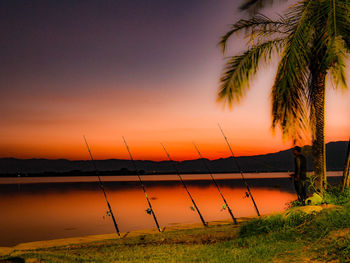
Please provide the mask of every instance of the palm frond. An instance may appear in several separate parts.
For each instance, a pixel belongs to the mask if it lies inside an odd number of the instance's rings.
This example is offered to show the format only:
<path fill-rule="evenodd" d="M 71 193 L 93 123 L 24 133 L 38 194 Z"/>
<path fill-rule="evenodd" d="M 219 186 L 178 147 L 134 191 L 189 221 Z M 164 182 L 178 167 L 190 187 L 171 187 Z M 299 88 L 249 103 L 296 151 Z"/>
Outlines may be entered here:
<path fill-rule="evenodd" d="M 349 53 L 350 49 L 350 0 L 336 0 L 338 1 L 333 0 L 332 4 L 325 2 L 329 5 L 324 5 L 329 8 L 324 8 L 328 14 L 329 17 L 333 16 L 333 19 L 330 18 L 326 28 L 329 36 L 337 37 L 341 37 L 344 41 L 344 46 Z"/>
<path fill-rule="evenodd" d="M 310 59 L 312 71 L 322 73 L 328 72 L 332 78 L 337 87 L 341 87 L 342 89 L 346 89 L 345 59 L 350 50 L 346 39 L 350 39 L 350 18 L 349 14 L 350 10 L 350 1 L 346 0 L 341 0 L 337 1 L 331 0 L 326 1 L 310 1 L 312 6 L 311 10 L 315 11 L 308 14 L 310 27 L 314 28 L 314 33 L 315 37 L 313 40 L 311 50 L 312 55 Z"/>
<path fill-rule="evenodd" d="M 324 46 L 328 46 L 328 42 L 337 37 L 341 37 L 345 42 L 345 46 L 349 51 L 350 47 L 350 14 L 350 0 L 330 0 L 326 1 L 312 0 L 308 1 L 309 11 L 307 17 L 310 26 L 312 26 L 315 30 L 315 34 L 318 35 L 318 39 L 317 46 L 323 49 Z M 291 16 L 294 16 L 295 23 L 298 23 L 298 16 L 295 17 L 292 12 Z"/>
<path fill-rule="evenodd" d="M 306 92 L 308 84 L 308 70 L 306 65 L 298 70 L 292 70 L 295 64 L 292 52 L 287 51 L 279 65 L 274 85 L 271 92 L 272 116 L 272 128 L 274 129 L 279 126 L 284 137 L 290 137 L 297 141 L 301 139 L 308 129 L 308 121 L 307 96 Z"/>
<path fill-rule="evenodd" d="M 295 34 L 294 32 L 304 24 L 302 23 L 306 23 L 309 24 L 313 22 L 311 21 L 310 20 L 310 16 L 313 12 L 313 5 L 315 0 L 302 0 L 297 2 L 298 3 L 294 5 L 287 9 L 287 11 L 284 15 L 286 21 L 287 20 L 289 25 L 289 29 L 288 33 L 291 34 Z"/>
<path fill-rule="evenodd" d="M 312 28 L 308 19 L 308 8 L 310 7 L 308 1 L 302 1 L 290 11 L 288 16 L 293 17 L 294 21 L 291 22 L 292 32 L 289 37 L 279 65 L 271 95 L 272 105 L 272 128 L 280 127 L 284 136 L 293 138 L 295 140 L 300 140 L 308 129 L 308 125 L 307 116 L 308 110 L 306 106 L 309 74 L 309 61 L 310 55 L 309 50 L 309 44 L 312 39 Z"/>
<path fill-rule="evenodd" d="M 225 53 L 226 48 L 228 40 L 233 34 L 238 33 L 242 31 L 244 32 L 246 37 L 254 37 L 254 35 L 264 36 L 268 35 L 271 36 L 276 33 L 284 34 L 286 32 L 282 29 L 288 25 L 286 21 L 281 16 L 279 20 L 273 20 L 262 14 L 259 14 L 249 19 L 242 19 L 232 25 L 230 29 L 226 34 L 221 37 L 219 44 L 221 47 L 223 53 Z"/>
<path fill-rule="evenodd" d="M 328 14 L 329 20 L 327 25 L 328 34 L 333 37 L 340 36 L 344 39 L 350 40 L 350 0 L 332 0 L 331 2 L 327 1 L 323 3 L 322 7 Z"/>
<path fill-rule="evenodd" d="M 346 66 L 345 60 L 347 57 L 347 51 L 346 49 L 344 40 L 339 37 L 338 36 L 335 40 L 331 50 L 329 56 L 331 59 L 330 64 L 331 62 L 330 70 L 329 68 L 329 73 L 332 79 L 335 84 L 335 87 L 339 87 L 343 90 L 347 90 L 347 82 L 345 70 Z"/>
<path fill-rule="evenodd" d="M 238 102 L 242 98 L 246 91 L 249 86 L 248 84 L 250 77 L 256 73 L 258 67 L 261 60 L 268 61 L 270 60 L 273 52 L 279 52 L 281 49 L 285 40 L 284 38 L 281 38 L 269 41 L 268 41 L 259 45 L 251 47 L 249 50 L 240 55 L 234 56 L 229 58 L 226 64 L 224 72 L 220 80 L 221 86 L 220 84 L 217 100 L 227 102 L 231 108 L 233 101 Z"/>

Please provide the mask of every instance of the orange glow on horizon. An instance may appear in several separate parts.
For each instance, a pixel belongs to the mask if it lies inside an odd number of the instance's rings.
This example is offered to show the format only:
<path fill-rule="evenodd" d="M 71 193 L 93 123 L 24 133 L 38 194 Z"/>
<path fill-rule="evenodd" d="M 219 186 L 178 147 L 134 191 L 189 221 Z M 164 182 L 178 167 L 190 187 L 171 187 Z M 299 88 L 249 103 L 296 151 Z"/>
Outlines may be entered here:
<path fill-rule="evenodd" d="M 177 90 L 177 86 L 187 87 L 186 79 L 168 85 L 168 91 L 160 92 L 154 89 L 149 90 L 147 84 L 136 93 L 128 89 L 122 90 L 113 90 L 113 83 L 106 81 L 103 94 L 88 89 L 83 95 L 75 94 L 59 94 L 53 100 L 53 95 L 48 93 L 36 94 L 19 94 L 14 109 L 1 119 L 1 126 L 7 129 L 0 129 L 0 157 L 33 158 L 84 160 L 89 158 L 82 136 L 86 135 L 93 152 L 95 159 L 129 159 L 121 137 L 125 136 L 135 159 L 154 160 L 167 160 L 159 142 L 163 142 L 174 160 L 198 159 L 198 156 L 193 147 L 192 142 L 196 143 L 205 158 L 213 159 L 224 158 L 230 155 L 224 140 L 217 126 L 220 122 L 229 140 L 236 156 L 264 154 L 289 149 L 292 145 L 290 141 L 283 141 L 278 130 L 274 136 L 271 132 L 269 93 L 273 78 L 273 69 L 268 68 L 260 71 L 252 83 L 254 91 L 249 92 L 239 105 L 234 106 L 233 110 L 222 109 L 215 101 L 217 72 L 211 73 L 189 89 L 184 88 Z M 326 142 L 335 141 L 347 141 L 350 134 L 350 121 L 348 117 L 350 112 L 350 91 L 343 93 L 330 90 L 327 94 L 326 117 Z M 214 69 L 208 69 L 210 73 Z"/>
<path fill-rule="evenodd" d="M 85 145 L 61 145 L 49 148 L 36 146 L 35 149 L 26 149 L 27 153 L 7 155 L 3 155 L 2 157 L 13 157 L 23 159 L 37 158 L 54 159 L 85 160 L 89 160 L 89 156 Z M 98 160 L 111 159 L 129 159 L 129 156 L 123 144 L 111 146 L 101 145 L 95 144 L 97 145 L 90 145 L 94 159 Z M 139 146 L 135 147 L 134 145 L 130 147 L 132 151 L 133 158 L 137 160 L 146 160 L 159 161 L 168 160 L 168 159 L 160 145 L 157 147 Z M 249 147 L 239 146 L 232 144 L 232 146 L 235 156 L 247 156 L 267 154 L 285 150 L 291 148 L 292 144 L 288 146 L 283 144 L 279 145 L 273 145 L 269 147 L 254 148 L 253 144 Z M 190 142 L 188 142 L 178 146 L 177 147 L 176 143 L 168 145 L 167 149 L 173 160 L 181 161 L 186 160 L 198 159 L 199 155 L 195 150 Z M 230 157 L 231 155 L 225 144 L 212 145 L 198 144 L 203 157 L 211 160 Z"/>

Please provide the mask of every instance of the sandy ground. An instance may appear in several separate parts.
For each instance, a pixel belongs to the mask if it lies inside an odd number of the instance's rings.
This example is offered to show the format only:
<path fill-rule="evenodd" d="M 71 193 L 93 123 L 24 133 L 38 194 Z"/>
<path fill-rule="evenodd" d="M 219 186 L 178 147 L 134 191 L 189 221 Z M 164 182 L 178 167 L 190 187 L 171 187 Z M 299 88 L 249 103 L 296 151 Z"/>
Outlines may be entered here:
<path fill-rule="evenodd" d="M 117 233 L 108 234 L 94 235 L 79 237 L 66 238 L 50 240 L 29 242 L 25 243 L 21 243 L 14 246 L 8 247 L 0 247 L 0 256 L 6 255 L 16 250 L 30 250 L 60 246 L 64 246 L 72 244 L 76 244 L 93 242 L 97 241 L 110 240 L 108 239 L 122 238 L 126 236 L 130 237 L 143 235 L 154 234 L 158 233 L 158 230 L 154 228 L 155 229 L 150 229 L 128 232 L 121 233 L 121 237 L 118 237 Z M 202 227 L 203 226 L 200 222 L 195 224 L 183 225 L 165 227 L 164 231 L 172 231 Z M 233 222 L 229 220 L 225 220 L 223 221 L 216 221 L 208 222 L 209 226 L 213 225 L 222 224 L 230 224 Z M 250 218 L 237 218 L 238 223 L 248 220 Z"/>
<path fill-rule="evenodd" d="M 149 229 L 143 230 L 129 232 L 125 233 L 121 233 L 121 237 L 114 233 L 110 234 L 93 235 L 80 237 L 67 238 L 50 240 L 21 243 L 11 247 L 0 247 L 0 256 L 7 255 L 12 252 L 16 250 L 30 250 L 60 246 L 64 246 L 72 244 L 76 244 L 93 242 L 113 239 L 118 238 L 122 238 L 126 236 L 138 236 L 142 235 L 155 234 L 159 232 L 155 229 Z M 321 206 L 309 206 L 293 208 L 294 211 L 299 210 L 303 211 L 307 213 L 318 212 L 325 208 L 335 207 L 332 205 L 323 205 Z M 196 224 L 182 225 L 166 227 L 164 231 L 172 231 L 202 227 L 201 222 Z M 230 220 L 226 220 L 222 221 L 216 221 L 208 222 L 209 226 L 220 224 L 230 224 L 233 222 Z M 246 217 L 237 219 L 238 223 L 254 218 L 255 217 Z M 287 214 L 291 210 L 287 210 L 285 213 Z"/>

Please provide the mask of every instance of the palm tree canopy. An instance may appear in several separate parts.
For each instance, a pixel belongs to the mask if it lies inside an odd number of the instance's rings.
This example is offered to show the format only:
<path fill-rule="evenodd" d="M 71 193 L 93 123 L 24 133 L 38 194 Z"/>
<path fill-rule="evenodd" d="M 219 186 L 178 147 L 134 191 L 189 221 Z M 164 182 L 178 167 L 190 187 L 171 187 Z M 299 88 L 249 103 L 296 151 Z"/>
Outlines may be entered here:
<path fill-rule="evenodd" d="M 300 139 L 309 127 L 308 120 L 313 118 L 312 104 L 313 92 L 310 82 L 313 72 L 322 72 L 329 75 L 337 87 L 346 88 L 345 61 L 346 56 L 350 51 L 350 0 L 302 0 L 292 7 L 282 16 L 275 20 L 269 18 L 263 15 L 258 14 L 249 19 L 243 19 L 232 25 L 230 29 L 221 39 L 220 44 L 224 54 L 229 39 L 236 33 L 243 33 L 250 43 L 248 49 L 240 54 L 227 58 L 226 66 L 220 80 L 220 85 L 218 93 L 218 100 L 226 103 L 230 106 L 241 99 L 247 91 L 251 77 L 257 72 L 258 67 L 261 62 L 269 62 L 272 55 L 276 53 L 281 56 L 271 94 L 272 112 L 272 127 L 280 127 L 284 135 L 296 140 Z"/>

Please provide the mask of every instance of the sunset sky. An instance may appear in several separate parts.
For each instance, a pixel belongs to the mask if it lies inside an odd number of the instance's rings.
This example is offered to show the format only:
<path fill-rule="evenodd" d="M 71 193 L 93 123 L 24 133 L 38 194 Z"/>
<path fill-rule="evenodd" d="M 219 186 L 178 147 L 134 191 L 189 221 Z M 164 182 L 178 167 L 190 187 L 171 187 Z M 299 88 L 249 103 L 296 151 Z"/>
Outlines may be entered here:
<path fill-rule="evenodd" d="M 236 155 L 255 155 L 283 150 L 292 146 L 291 142 L 283 141 L 279 132 L 271 133 L 270 102 L 270 92 L 276 70 L 277 60 L 261 68 L 252 81 L 250 90 L 244 100 L 231 110 L 216 102 L 218 82 L 224 64 L 224 60 L 217 43 L 230 25 L 246 15 L 237 11 L 240 0 L 183 0 L 173 1 L 151 0 L 64 0 L 18 1 L 0 0 L 0 48 L 1 71 L 0 75 L 0 157 L 89 159 L 88 153 L 84 144 L 83 135 L 87 137 L 96 159 L 129 158 L 121 137 L 125 135 L 135 159 L 166 160 L 160 144 L 162 141 L 176 160 L 199 158 L 191 142 L 195 141 L 205 157 L 212 159 L 229 156 L 223 137 L 216 124 L 220 123 L 231 143 Z M 350 133 L 350 92 L 335 91 L 329 82 L 327 93 L 326 116 L 326 141 L 348 140 Z M 245 40 L 237 36 L 230 43 L 229 55 L 244 50 Z M 284 8 L 280 6 L 269 11 L 270 15 Z M 350 66 L 346 74 L 350 80 Z"/>

